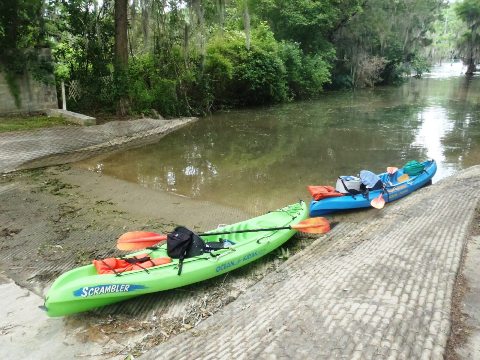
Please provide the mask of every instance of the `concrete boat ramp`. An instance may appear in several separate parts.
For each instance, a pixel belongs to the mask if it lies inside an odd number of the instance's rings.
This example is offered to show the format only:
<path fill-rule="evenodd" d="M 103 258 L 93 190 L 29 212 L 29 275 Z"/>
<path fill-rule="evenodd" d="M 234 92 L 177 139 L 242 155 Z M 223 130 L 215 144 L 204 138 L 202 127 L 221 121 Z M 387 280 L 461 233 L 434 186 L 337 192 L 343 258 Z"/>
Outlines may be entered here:
<path fill-rule="evenodd" d="M 289 358 L 346 359 L 444 359 L 451 323 L 452 293 L 466 244 L 478 229 L 478 200 L 480 196 L 480 167 L 476 166 L 421 190 L 396 203 L 389 204 L 380 212 L 372 212 L 370 217 L 357 224 L 340 223 L 326 238 L 319 239 L 308 248 L 289 259 L 277 272 L 272 273 L 218 313 L 200 324 L 197 328 L 178 336 L 147 353 L 144 359 L 190 359 L 193 353 L 196 358 L 211 359 L 242 358 L 285 359 Z M 479 341 L 470 345 L 470 351 L 465 358 L 480 358 Z M 317 250 L 324 241 L 329 243 L 328 249 L 320 254 Z M 478 259 L 471 259 L 476 265 L 477 273 L 468 273 L 478 281 Z M 472 300 L 478 306 L 479 298 Z"/>
<path fill-rule="evenodd" d="M 91 186 L 96 189 L 95 201 L 80 194 L 82 183 L 74 184 L 80 170 L 54 176 L 75 185 L 56 198 L 55 209 L 63 209 L 61 214 L 50 211 L 53 223 L 45 217 L 52 197 L 21 177 L 0 184 L 0 247 L 3 253 L 0 271 L 0 356 L 4 358 L 29 359 L 83 358 L 122 359 L 133 353 L 131 343 L 137 343 L 135 355 L 147 359 L 225 359 L 230 358 L 315 359 L 472 359 L 479 358 L 480 278 L 478 274 L 480 166 L 475 166 L 423 189 L 379 211 L 372 209 L 353 216 L 334 218 L 339 222 L 330 233 L 317 239 L 308 239 L 307 245 L 286 261 L 268 260 L 255 268 L 265 270 L 262 277 L 250 269 L 246 276 L 241 270 L 181 292 L 158 294 L 89 315 L 62 319 L 49 319 L 36 307 L 43 303 L 42 296 L 46 287 L 52 280 L 35 271 L 35 266 L 14 266 L 25 246 L 30 246 L 28 252 L 40 257 L 48 249 L 58 264 L 51 276 L 75 265 L 72 261 L 61 264 L 82 241 L 93 244 L 98 240 L 116 239 L 118 228 L 153 226 L 144 222 L 154 210 L 142 208 L 143 216 L 123 212 L 136 206 L 132 199 L 160 197 L 144 188 L 140 197 L 133 193 L 134 184 L 122 184 L 123 198 L 102 198 L 108 190 L 92 183 L 106 181 L 95 174 L 89 176 Z M 205 213 L 202 218 L 185 218 L 193 227 L 197 221 L 204 230 L 212 223 L 238 220 L 247 216 L 233 209 L 221 208 L 209 203 L 196 203 L 197 213 Z M 3 172 L 24 166 L 12 162 L 14 157 L 3 153 L 0 162 Z M 23 209 L 13 204 L 15 200 L 28 203 L 31 218 L 21 217 Z M 191 299 L 198 299 L 201 316 L 192 317 Z M 163 198 L 157 200 L 172 207 L 186 200 Z M 97 332 L 86 331 L 85 322 L 100 321 L 105 327 L 92 326 Z M 221 293 L 229 285 L 243 284 L 236 293 Z M 166 315 L 180 319 L 179 326 L 159 319 Z M 168 227 L 173 223 L 165 209 L 160 220 Z M 95 228 L 102 215 L 111 226 Z M 217 298 L 223 300 L 213 310 L 207 306 Z M 68 250 L 67 242 L 79 240 L 72 250 Z M 140 322 L 135 313 L 140 307 L 144 311 Z M 94 209 L 102 206 L 103 210 L 94 214 Z M 463 279 L 463 287 L 459 286 L 459 274 Z M 44 158 L 57 163 L 50 155 Z M 114 329 L 107 333 L 105 325 Z M 60 184 L 49 180 L 45 184 Z M 465 318 L 458 322 L 459 313 Z M 465 337 L 456 336 L 464 331 Z"/>
<path fill-rule="evenodd" d="M 21 169 L 28 169 L 77 161 L 105 152 L 158 141 L 158 139 L 198 119 L 196 118 L 182 118 L 169 120 L 147 119 L 108 122 L 104 124 L 84 127 L 70 126 L 41 129 L 33 131 L 10 132 L 0 133 L 0 173 L 5 173 Z"/>

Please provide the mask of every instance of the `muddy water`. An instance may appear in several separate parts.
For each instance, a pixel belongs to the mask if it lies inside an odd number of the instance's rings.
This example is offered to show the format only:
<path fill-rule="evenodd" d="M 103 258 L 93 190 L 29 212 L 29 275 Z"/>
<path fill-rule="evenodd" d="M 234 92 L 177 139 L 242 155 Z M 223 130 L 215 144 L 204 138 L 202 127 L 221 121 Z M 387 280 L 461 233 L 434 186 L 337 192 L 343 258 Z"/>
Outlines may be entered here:
<path fill-rule="evenodd" d="M 411 159 L 435 158 L 439 166 L 434 182 L 463 168 L 480 163 L 480 78 L 468 79 L 460 75 L 461 66 L 447 65 L 437 69 L 425 79 L 412 79 L 398 87 L 379 87 L 375 89 L 350 92 L 328 92 L 319 100 L 286 104 L 268 107 L 220 112 L 205 118 L 164 138 L 156 144 L 88 160 L 80 166 L 151 188 L 164 190 L 184 196 L 206 200 L 241 208 L 253 215 L 301 199 L 309 200 L 306 185 L 334 184 L 337 175 L 353 175 L 365 168 L 379 173 L 389 166 L 401 166 Z"/>

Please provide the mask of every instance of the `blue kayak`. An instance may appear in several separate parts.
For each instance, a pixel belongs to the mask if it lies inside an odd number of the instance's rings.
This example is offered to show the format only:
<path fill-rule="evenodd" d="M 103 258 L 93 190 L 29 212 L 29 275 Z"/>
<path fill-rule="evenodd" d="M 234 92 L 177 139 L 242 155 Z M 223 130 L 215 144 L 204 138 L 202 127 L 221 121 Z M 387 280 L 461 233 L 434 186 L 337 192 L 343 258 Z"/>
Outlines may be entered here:
<path fill-rule="evenodd" d="M 431 181 L 437 170 L 437 166 L 435 160 L 429 160 L 421 163 L 425 169 L 417 176 L 409 176 L 404 173 L 404 169 L 399 169 L 392 175 L 386 173 L 378 174 L 384 185 L 384 189 L 372 191 L 367 194 L 353 195 L 346 194 L 345 196 L 325 198 L 317 201 L 313 200 L 310 204 L 310 217 L 321 216 L 340 211 L 367 208 L 371 207 L 370 201 L 382 194 L 386 202 L 391 202 L 401 198 L 424 186 Z"/>

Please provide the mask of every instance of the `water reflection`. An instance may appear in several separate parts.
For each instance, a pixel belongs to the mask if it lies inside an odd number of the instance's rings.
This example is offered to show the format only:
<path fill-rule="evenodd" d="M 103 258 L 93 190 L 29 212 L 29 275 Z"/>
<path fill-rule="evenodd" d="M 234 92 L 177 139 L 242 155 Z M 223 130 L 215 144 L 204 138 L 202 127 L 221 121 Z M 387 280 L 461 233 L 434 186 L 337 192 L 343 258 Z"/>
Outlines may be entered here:
<path fill-rule="evenodd" d="M 454 164 L 447 164 L 444 152 L 444 146 L 442 142 L 446 134 L 452 130 L 453 125 L 449 120 L 446 112 L 444 108 L 437 106 L 432 106 L 426 108 L 418 114 L 421 125 L 416 135 L 415 140 L 412 144 L 412 146 L 426 149 L 426 157 L 435 159 L 438 164 L 436 179 L 444 177 L 452 174 L 459 168 Z"/>
<path fill-rule="evenodd" d="M 357 174 L 362 168 L 380 172 L 388 166 L 401 166 L 409 160 L 435 158 L 440 165 L 435 181 L 460 169 L 480 162 L 480 134 L 479 81 L 457 77 L 451 78 L 413 79 L 402 86 L 352 92 L 327 93 L 321 100 L 288 104 L 279 106 L 217 113 L 163 138 L 159 143 L 83 162 L 82 166 L 149 187 L 168 191 L 182 195 L 240 207 L 253 215 L 308 196 L 306 186 L 312 184 L 333 184 L 338 175 Z"/>

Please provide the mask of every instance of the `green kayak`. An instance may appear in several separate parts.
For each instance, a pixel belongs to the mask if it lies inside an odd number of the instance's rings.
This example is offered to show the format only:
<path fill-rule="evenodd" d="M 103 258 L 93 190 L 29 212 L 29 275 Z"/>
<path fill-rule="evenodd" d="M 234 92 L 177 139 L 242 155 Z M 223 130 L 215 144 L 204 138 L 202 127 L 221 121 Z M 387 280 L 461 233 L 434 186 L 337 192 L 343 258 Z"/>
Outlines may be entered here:
<path fill-rule="evenodd" d="M 169 263 L 140 270 L 128 271 L 118 274 L 98 274 L 96 268 L 92 265 L 83 266 L 69 271 L 61 275 L 52 285 L 46 297 L 45 306 L 48 315 L 53 317 L 68 315 L 119 302 L 141 295 L 180 287 L 218 276 L 256 260 L 272 251 L 284 243 L 297 232 L 293 229 L 240 233 L 225 235 L 202 235 L 202 239 L 206 242 L 212 242 L 226 239 L 233 244 L 229 247 L 184 260 L 182 273 L 178 276 L 178 258 Z M 299 202 L 252 219 L 213 230 L 210 232 L 231 231 L 280 227 L 294 225 L 308 218 L 308 210 L 305 202 Z M 128 257 L 147 252 L 151 259 L 167 256 L 166 243 L 154 250 L 145 250 L 127 255 Z"/>

